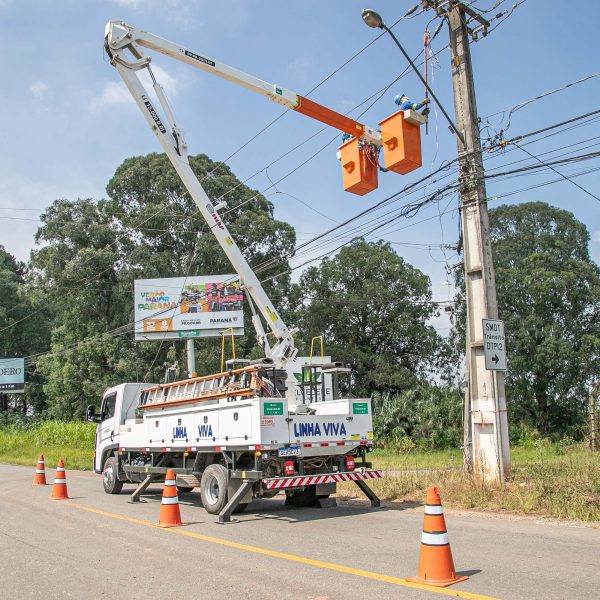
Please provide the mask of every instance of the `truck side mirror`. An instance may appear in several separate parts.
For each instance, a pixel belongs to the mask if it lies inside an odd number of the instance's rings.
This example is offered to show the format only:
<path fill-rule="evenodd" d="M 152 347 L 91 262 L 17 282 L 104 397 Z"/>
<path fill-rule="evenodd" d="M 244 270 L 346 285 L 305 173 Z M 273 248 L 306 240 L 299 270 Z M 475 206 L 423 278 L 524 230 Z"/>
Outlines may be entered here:
<path fill-rule="evenodd" d="M 101 416 L 100 415 L 95 413 L 95 406 L 93 405 L 89 405 L 87 406 L 86 415 L 86 420 L 90 422 L 100 422 L 101 418 Z"/>

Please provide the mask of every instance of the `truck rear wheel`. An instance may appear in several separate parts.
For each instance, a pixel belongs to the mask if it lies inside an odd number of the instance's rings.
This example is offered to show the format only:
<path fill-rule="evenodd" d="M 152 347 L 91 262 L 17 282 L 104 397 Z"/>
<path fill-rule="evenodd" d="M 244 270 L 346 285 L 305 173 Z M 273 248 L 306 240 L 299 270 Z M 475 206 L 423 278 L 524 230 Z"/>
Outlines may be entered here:
<path fill-rule="evenodd" d="M 118 479 L 118 460 L 114 457 L 109 457 L 104 464 L 103 475 L 103 483 L 104 491 L 108 494 L 119 494 L 121 491 L 124 483 Z"/>
<path fill-rule="evenodd" d="M 311 507 L 315 505 L 319 497 L 325 497 L 316 495 L 316 485 L 309 485 L 304 487 L 304 489 L 296 489 L 286 490 L 286 504 L 298 508 L 307 507 Z"/>
<path fill-rule="evenodd" d="M 219 464 L 210 464 L 203 472 L 201 480 L 200 491 L 202 503 L 207 512 L 211 514 L 219 514 L 228 502 L 228 486 L 229 474 L 227 468 Z"/>

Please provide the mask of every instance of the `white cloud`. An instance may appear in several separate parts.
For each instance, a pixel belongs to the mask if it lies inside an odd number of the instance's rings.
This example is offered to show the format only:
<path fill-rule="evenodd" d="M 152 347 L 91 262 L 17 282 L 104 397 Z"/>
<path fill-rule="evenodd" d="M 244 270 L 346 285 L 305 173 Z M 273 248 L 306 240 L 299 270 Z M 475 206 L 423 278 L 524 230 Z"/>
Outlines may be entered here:
<path fill-rule="evenodd" d="M 37 99 L 41 100 L 45 97 L 49 90 L 48 84 L 40 80 L 33 83 L 29 86 L 29 90 L 33 96 Z"/>
<path fill-rule="evenodd" d="M 595 231 L 592 234 L 592 241 L 600 243 L 600 229 Z"/>
<path fill-rule="evenodd" d="M 121 6 L 127 7 L 130 8 L 136 8 L 141 4 L 142 0 L 112 0 L 112 2 Z"/>
<path fill-rule="evenodd" d="M 124 84 L 118 82 L 110 81 L 105 84 L 100 94 L 92 99 L 89 105 L 90 110 L 94 112 L 103 108 L 119 104 L 125 104 L 133 100 L 130 94 Z"/>
<path fill-rule="evenodd" d="M 134 102 L 133 98 L 123 82 L 119 81 L 110 81 L 105 83 L 100 94 L 92 99 L 89 104 L 90 111 L 95 112 L 104 108 L 119 105 L 125 105 L 130 102 Z M 163 88 L 168 99 L 176 96 L 179 88 L 178 81 L 167 71 L 163 68 L 155 64 L 151 67 L 156 79 Z M 156 99 L 152 85 L 152 81 L 146 69 L 139 72 L 141 81 L 155 101 Z"/>

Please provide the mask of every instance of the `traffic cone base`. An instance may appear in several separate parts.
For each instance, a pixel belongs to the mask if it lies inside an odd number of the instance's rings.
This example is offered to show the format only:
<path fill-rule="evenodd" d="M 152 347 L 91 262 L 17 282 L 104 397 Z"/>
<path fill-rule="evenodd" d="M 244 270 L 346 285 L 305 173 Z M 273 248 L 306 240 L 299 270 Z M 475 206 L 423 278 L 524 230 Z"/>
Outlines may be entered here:
<path fill-rule="evenodd" d="M 46 486 L 47 484 L 45 474 L 45 464 L 44 455 L 42 454 L 38 457 L 36 468 L 32 485 L 37 486 Z"/>
<path fill-rule="evenodd" d="M 60 500 L 69 499 L 66 482 L 66 474 L 64 466 L 64 461 L 60 459 L 56 469 L 56 472 L 54 482 L 51 493 L 50 500 Z"/>
<path fill-rule="evenodd" d="M 184 525 L 182 524 L 179 506 L 175 475 L 172 469 L 168 469 L 165 478 L 161 503 L 158 526 L 165 528 Z"/>
<path fill-rule="evenodd" d="M 424 513 L 418 570 L 418 574 L 414 577 L 408 578 L 407 581 L 420 583 L 438 587 L 445 587 L 468 579 L 468 576 L 458 576 L 455 570 L 443 513 L 443 509 L 437 488 L 428 488 Z"/>

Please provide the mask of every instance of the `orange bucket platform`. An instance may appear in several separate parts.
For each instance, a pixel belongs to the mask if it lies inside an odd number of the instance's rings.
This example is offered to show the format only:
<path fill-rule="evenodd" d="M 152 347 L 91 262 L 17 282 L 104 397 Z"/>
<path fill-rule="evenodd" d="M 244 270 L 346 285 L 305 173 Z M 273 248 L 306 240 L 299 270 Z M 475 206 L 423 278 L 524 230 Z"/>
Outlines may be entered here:
<path fill-rule="evenodd" d="M 389 170 L 401 174 L 406 174 L 422 166 L 421 143 L 420 126 L 414 122 L 411 122 L 405 113 L 412 113 L 412 111 L 399 111 L 380 122 L 381 134 L 383 147 L 384 167 Z"/>
<path fill-rule="evenodd" d="M 352 138 L 339 147 L 341 160 L 343 183 L 344 190 L 361 196 L 370 192 L 378 187 L 378 173 L 377 166 L 370 161 L 365 152 L 360 146 L 358 138 Z"/>

